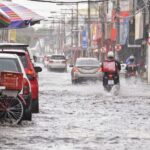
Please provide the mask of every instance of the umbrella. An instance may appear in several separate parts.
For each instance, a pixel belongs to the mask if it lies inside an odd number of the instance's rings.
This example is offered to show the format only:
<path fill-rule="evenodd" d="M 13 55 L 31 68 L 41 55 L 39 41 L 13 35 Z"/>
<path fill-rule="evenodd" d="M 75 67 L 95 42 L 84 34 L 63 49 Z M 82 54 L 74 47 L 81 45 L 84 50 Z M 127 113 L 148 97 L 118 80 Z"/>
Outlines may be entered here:
<path fill-rule="evenodd" d="M 9 29 L 13 29 L 22 28 L 32 25 L 35 25 L 33 24 L 38 23 L 44 18 L 31 10 L 25 7 L 12 2 L 1 2 L 0 5 L 0 28 L 4 28 L 4 27 Z"/>

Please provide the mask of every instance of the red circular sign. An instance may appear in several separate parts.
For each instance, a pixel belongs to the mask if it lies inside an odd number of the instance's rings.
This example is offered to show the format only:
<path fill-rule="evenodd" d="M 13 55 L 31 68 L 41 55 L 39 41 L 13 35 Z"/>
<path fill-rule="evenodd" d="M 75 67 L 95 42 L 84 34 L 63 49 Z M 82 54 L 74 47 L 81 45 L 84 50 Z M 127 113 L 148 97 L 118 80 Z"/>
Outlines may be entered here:
<path fill-rule="evenodd" d="M 120 44 L 116 44 L 115 46 L 115 50 L 118 51 L 120 51 L 122 48 Z"/>

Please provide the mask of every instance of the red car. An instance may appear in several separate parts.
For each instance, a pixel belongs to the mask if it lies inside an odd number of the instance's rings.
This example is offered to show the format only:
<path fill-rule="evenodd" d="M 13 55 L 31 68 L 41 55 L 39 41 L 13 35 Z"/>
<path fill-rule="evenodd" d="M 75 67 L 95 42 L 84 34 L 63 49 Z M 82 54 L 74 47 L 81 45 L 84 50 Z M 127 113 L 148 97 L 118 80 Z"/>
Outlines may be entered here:
<path fill-rule="evenodd" d="M 32 99 L 32 112 L 34 113 L 38 113 L 39 111 L 39 90 L 38 79 L 38 75 L 37 73 L 42 71 L 42 68 L 41 67 L 37 67 L 37 65 L 35 68 L 31 60 L 28 50 L 28 45 L 15 43 L 1 43 L 0 46 L 0 53 L 8 53 L 17 54 L 22 62 L 23 65 L 26 73 L 31 85 Z"/>

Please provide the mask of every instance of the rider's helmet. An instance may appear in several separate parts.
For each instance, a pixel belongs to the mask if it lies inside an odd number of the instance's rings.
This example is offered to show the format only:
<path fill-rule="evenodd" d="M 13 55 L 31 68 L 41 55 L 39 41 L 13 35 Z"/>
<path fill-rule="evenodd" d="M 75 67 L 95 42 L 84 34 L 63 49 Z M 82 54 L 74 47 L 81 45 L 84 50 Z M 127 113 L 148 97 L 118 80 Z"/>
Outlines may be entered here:
<path fill-rule="evenodd" d="M 109 51 L 107 54 L 107 58 L 110 59 L 114 59 L 114 55 L 113 51 Z"/>
<path fill-rule="evenodd" d="M 132 54 L 129 58 L 130 62 L 134 62 L 135 60 L 135 58 Z"/>

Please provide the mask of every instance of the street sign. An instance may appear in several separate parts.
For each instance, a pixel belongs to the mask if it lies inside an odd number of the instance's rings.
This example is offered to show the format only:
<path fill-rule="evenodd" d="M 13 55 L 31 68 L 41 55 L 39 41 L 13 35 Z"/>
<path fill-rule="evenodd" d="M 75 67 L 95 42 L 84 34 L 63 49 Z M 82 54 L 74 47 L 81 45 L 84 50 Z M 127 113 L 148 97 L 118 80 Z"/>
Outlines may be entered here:
<path fill-rule="evenodd" d="M 118 51 L 119 51 L 123 48 L 122 47 L 120 44 L 116 44 L 115 46 L 115 50 Z"/>
<path fill-rule="evenodd" d="M 133 44 L 128 44 L 128 48 L 141 48 L 141 45 Z"/>
<path fill-rule="evenodd" d="M 82 48 L 87 49 L 88 47 L 87 32 L 85 31 L 83 31 L 82 34 Z"/>

